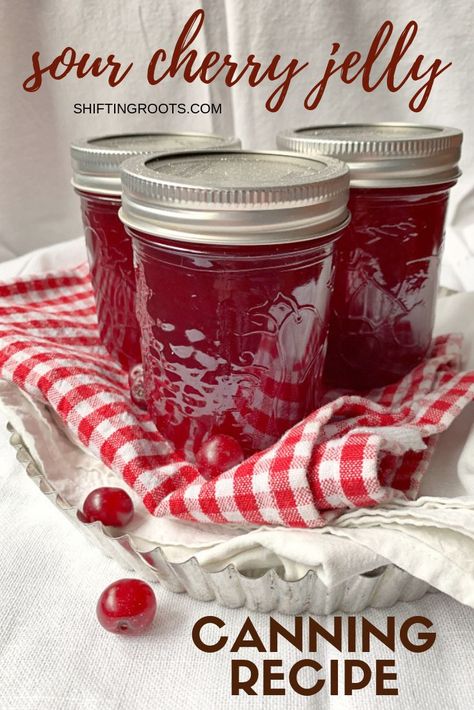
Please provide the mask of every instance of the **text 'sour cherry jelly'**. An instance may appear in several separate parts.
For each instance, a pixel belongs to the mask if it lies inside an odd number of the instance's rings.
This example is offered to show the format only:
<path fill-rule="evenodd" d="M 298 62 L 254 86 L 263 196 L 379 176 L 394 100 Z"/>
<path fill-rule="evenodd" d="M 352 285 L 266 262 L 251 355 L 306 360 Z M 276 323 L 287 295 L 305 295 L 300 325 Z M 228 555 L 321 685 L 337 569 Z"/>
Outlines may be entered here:
<path fill-rule="evenodd" d="M 347 165 L 329 158 L 312 159 L 285 153 L 215 151 L 131 159 L 122 166 L 123 205 L 120 215 L 132 237 L 137 279 L 137 313 L 141 327 L 146 399 L 159 430 L 190 456 L 211 436 L 222 434 L 233 437 L 247 454 L 271 445 L 282 433 L 316 407 L 326 346 L 329 298 L 333 283 L 333 248 L 348 220 L 347 202 L 349 181 Z"/>
<path fill-rule="evenodd" d="M 360 389 L 381 386 L 398 380 L 420 362 L 428 351 L 431 340 L 449 189 L 459 176 L 458 164 L 462 139 L 462 132 L 453 128 L 386 123 L 385 124 L 320 126 L 281 133 L 277 138 L 278 146 L 306 155 L 331 155 L 348 163 L 351 173 L 351 185 L 349 207 L 352 216 L 351 223 L 337 246 L 335 291 L 333 296 L 325 376 L 330 384 Z"/>
<path fill-rule="evenodd" d="M 121 200 L 120 165 L 125 159 L 138 154 L 146 154 L 196 148 L 201 149 L 240 147 L 240 142 L 233 138 L 227 138 L 213 134 L 177 133 L 153 133 L 106 136 L 75 141 L 71 146 L 73 173 L 73 185 L 80 196 L 83 222 L 88 252 L 92 283 L 95 295 L 100 336 L 107 350 L 125 367 L 129 367 L 141 361 L 139 338 L 140 334 L 135 314 L 135 286 L 131 243 L 118 217 Z"/>

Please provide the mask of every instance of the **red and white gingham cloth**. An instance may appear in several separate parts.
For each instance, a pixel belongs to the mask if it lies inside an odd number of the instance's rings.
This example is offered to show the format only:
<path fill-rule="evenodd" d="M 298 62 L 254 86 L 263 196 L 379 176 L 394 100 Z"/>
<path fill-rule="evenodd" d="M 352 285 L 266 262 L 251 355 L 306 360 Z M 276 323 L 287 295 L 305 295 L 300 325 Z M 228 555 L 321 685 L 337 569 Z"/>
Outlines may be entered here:
<path fill-rule="evenodd" d="M 170 447 L 147 416 L 133 405 L 129 396 L 127 373 L 112 361 L 99 341 L 93 295 L 87 267 L 0 284 L 0 376 L 17 384 L 30 396 L 51 406 L 71 434 L 135 489 L 153 514 L 203 522 L 263 525 L 280 525 L 304 528 L 323 525 L 346 509 L 376 505 L 398 498 L 414 499 L 438 434 L 446 429 L 474 397 L 474 372 L 459 372 L 461 340 L 459 336 L 442 336 L 435 340 L 430 358 L 397 384 L 372 393 L 368 397 L 345 395 L 327 403 L 288 431 L 276 444 L 209 482 L 193 466 L 170 453 Z"/>

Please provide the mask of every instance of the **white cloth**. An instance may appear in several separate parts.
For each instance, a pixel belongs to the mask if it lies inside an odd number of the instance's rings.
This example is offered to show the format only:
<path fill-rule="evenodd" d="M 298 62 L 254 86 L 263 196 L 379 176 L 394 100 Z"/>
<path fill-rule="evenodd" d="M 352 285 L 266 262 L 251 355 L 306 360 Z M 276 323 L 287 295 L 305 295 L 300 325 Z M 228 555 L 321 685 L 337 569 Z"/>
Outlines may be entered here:
<path fill-rule="evenodd" d="M 472 453 L 467 455 L 466 466 L 460 463 L 461 478 L 465 479 L 468 495 L 453 498 L 423 497 L 414 502 L 400 503 L 371 510 L 354 511 L 346 514 L 328 528 L 309 531 L 263 528 L 247 533 L 223 526 L 196 525 L 150 515 L 135 494 L 105 466 L 70 441 L 45 406 L 30 401 L 14 386 L 0 380 L 0 410 L 22 436 L 34 459 L 40 463 L 47 479 L 68 502 L 80 508 L 86 495 L 99 485 L 122 485 L 133 496 L 137 514 L 129 530 L 139 549 L 146 550 L 160 544 L 168 558 L 175 563 L 194 557 L 208 569 L 221 569 L 231 563 L 244 570 L 283 566 L 288 579 L 302 578 L 309 568 L 316 569 L 323 582 L 331 588 L 353 575 L 368 571 L 390 561 L 461 601 L 474 607 L 474 478 L 472 470 Z M 456 472 L 455 464 L 448 468 L 444 465 L 427 473 L 427 479 Z M 468 437 L 464 450 L 472 449 L 474 442 L 474 426 L 472 436 Z M 443 440 L 438 447 L 443 449 Z"/>
<path fill-rule="evenodd" d="M 267 709 L 312 707 L 363 710 L 371 709 L 432 710 L 438 706 L 464 710 L 471 706 L 474 689 L 471 670 L 474 611 L 443 594 L 429 595 L 414 604 L 399 604 L 391 610 L 365 610 L 364 616 L 383 629 L 388 614 L 394 615 L 398 625 L 410 616 L 422 615 L 432 620 L 438 636 L 434 648 L 425 654 L 412 654 L 399 647 L 396 654 L 399 696 L 377 698 L 372 686 L 352 696 L 329 697 L 325 691 L 310 700 L 291 692 L 286 679 L 287 696 L 232 697 L 230 687 L 230 656 L 260 663 L 267 658 L 281 658 L 285 670 L 305 656 L 286 643 L 278 654 L 259 654 L 250 648 L 231 655 L 227 649 L 212 655 L 197 651 L 191 640 L 192 627 L 200 617 L 211 614 L 224 619 L 230 640 L 235 637 L 247 615 L 246 610 L 231 610 L 165 592 L 157 586 L 158 614 L 152 631 L 137 640 L 113 637 L 102 631 L 95 618 L 95 605 L 102 588 L 125 573 L 114 561 L 107 559 L 70 525 L 33 486 L 16 460 L 6 432 L 0 438 L 0 550 L 0 594 L 3 623 L 0 627 L 0 709 L 7 710 L 146 710 L 157 705 L 164 710 L 185 706 L 195 710 L 214 708 Z M 458 420 L 448 446 L 439 446 L 437 473 L 426 478 L 423 493 L 433 496 L 443 480 L 447 489 L 438 492 L 466 498 L 472 486 L 472 457 L 464 447 L 465 457 L 458 457 L 469 430 L 469 422 Z M 75 263 L 83 257 L 82 239 L 59 247 L 43 250 L 0 265 L 0 279 Z M 77 464 L 77 452 L 55 427 L 50 429 L 48 474 L 70 486 L 64 490 L 72 500 L 78 493 L 70 472 Z M 294 544 L 298 531 L 281 533 L 259 532 L 259 555 L 264 544 L 269 551 L 266 562 L 271 564 L 272 545 L 283 545 L 293 565 L 305 547 Z M 338 539 L 318 537 L 319 559 L 327 580 L 342 573 L 346 560 L 333 555 Z M 470 296 L 462 295 L 442 299 L 438 313 L 450 328 L 456 328 L 470 306 Z M 201 546 L 202 561 L 211 553 L 209 533 L 193 528 L 193 543 Z M 327 669 L 330 659 L 350 657 L 325 646 L 314 657 Z M 81 473 L 89 486 L 111 473 L 99 465 Z M 368 569 L 374 562 L 374 552 L 346 539 L 346 549 L 367 555 Z M 375 658 L 395 656 L 379 646 L 369 654 L 354 654 L 373 665 Z M 250 615 L 262 638 L 268 633 L 267 615 Z M 438 525 L 444 521 L 446 509 L 425 505 L 423 515 L 436 517 Z M 370 527 L 349 528 L 341 524 L 337 534 L 371 535 Z M 407 511 L 393 508 L 385 514 L 393 520 L 383 534 L 393 539 L 394 517 Z M 164 536 L 176 535 L 176 522 L 162 522 Z M 412 539 L 393 554 L 403 555 L 413 543 Z M 357 513 L 362 517 L 380 516 L 380 511 Z M 454 517 L 448 507 L 449 527 L 456 528 Z M 273 614 L 283 624 L 289 624 L 289 618 Z M 234 533 L 220 528 L 223 537 Z M 144 525 L 143 508 L 138 520 Z M 463 562 L 472 563 L 472 553 Z M 40 420 L 29 418 L 29 426 Z"/>
<path fill-rule="evenodd" d="M 156 622 L 148 634 L 136 639 L 111 636 L 101 629 L 95 617 L 95 605 L 102 590 L 125 572 L 87 541 L 27 479 L 3 433 L 0 442 L 0 550 L 0 607 L 2 614 L 0 629 L 0 710 L 177 710 L 184 707 L 192 710 L 343 710 L 428 710 L 469 710 L 474 692 L 472 669 L 474 611 L 442 594 L 431 594 L 412 604 L 401 603 L 389 610 L 365 610 L 363 616 L 382 628 L 389 614 L 396 617 L 397 626 L 410 616 L 422 615 L 433 621 L 438 640 L 428 653 L 412 654 L 400 648 L 395 655 L 378 645 L 372 653 L 340 653 L 324 645 L 318 654 L 304 654 L 285 643 L 278 654 L 261 654 L 251 649 L 232 654 L 226 649 L 212 655 L 199 652 L 190 640 L 193 626 L 202 616 L 215 615 L 226 621 L 225 633 L 233 640 L 249 613 L 244 609 L 229 610 L 212 603 L 197 602 L 184 595 L 171 594 L 154 584 L 158 607 Z M 232 697 L 230 687 L 231 657 L 250 660 L 260 664 L 266 658 L 281 659 L 286 672 L 298 660 L 311 656 L 327 669 L 330 658 L 343 658 L 355 655 L 373 666 L 375 658 L 396 658 L 399 696 L 376 698 L 373 686 L 352 696 L 329 697 L 323 692 L 309 700 L 288 690 L 287 696 L 262 696 L 259 684 L 259 697 Z M 261 637 L 268 636 L 268 615 L 249 614 Z M 282 625 L 290 625 L 291 618 L 272 614 Z M 329 627 L 333 619 L 319 619 Z"/>

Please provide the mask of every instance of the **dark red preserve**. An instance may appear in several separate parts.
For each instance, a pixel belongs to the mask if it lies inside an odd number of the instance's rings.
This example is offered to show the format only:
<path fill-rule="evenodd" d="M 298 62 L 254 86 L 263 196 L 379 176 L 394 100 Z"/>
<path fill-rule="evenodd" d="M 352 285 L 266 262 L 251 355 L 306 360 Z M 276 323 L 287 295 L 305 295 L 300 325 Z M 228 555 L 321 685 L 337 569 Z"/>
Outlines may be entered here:
<path fill-rule="evenodd" d="M 135 283 L 131 243 L 118 216 L 121 203 L 120 164 L 126 159 L 134 155 L 166 152 L 183 149 L 240 147 L 238 139 L 224 137 L 213 134 L 181 133 L 153 133 L 106 136 L 76 141 L 71 145 L 73 172 L 73 184 L 81 199 L 81 209 L 93 286 L 96 302 L 99 330 L 102 342 L 113 357 L 117 359 L 123 367 L 128 368 L 141 361 L 140 342 L 140 332 L 135 313 Z"/>
<path fill-rule="evenodd" d="M 330 327 L 325 375 L 328 384 L 359 389 L 377 387 L 396 381 L 406 374 L 425 357 L 431 342 L 449 191 L 459 175 L 458 163 L 462 138 L 462 132 L 452 128 L 399 124 L 347 125 L 323 126 L 282 133 L 278 138 L 278 145 L 309 155 L 334 155 L 348 163 L 351 171 L 351 185 L 349 207 L 352 216 L 351 223 L 337 246 L 335 289 L 331 305 Z"/>

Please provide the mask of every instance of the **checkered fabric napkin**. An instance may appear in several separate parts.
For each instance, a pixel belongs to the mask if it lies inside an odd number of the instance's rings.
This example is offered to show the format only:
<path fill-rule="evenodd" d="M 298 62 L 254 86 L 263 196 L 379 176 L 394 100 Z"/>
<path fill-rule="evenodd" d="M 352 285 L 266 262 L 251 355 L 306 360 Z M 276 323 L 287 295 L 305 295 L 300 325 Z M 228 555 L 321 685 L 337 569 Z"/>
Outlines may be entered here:
<path fill-rule="evenodd" d="M 461 339 L 453 335 L 436 338 L 429 358 L 400 382 L 363 397 L 347 394 L 330 401 L 288 431 L 277 443 L 209 482 L 191 464 L 179 459 L 145 413 L 134 406 L 130 399 L 127 374 L 112 361 L 99 341 L 94 302 L 87 266 L 78 269 L 0 284 L 0 376 L 17 384 L 30 396 L 47 404 L 73 437 L 100 459 L 137 491 L 152 514 L 203 522 L 306 527 L 322 526 L 346 509 L 364 506 L 372 506 L 398 498 L 414 499 L 438 434 L 444 431 L 474 397 L 474 372 L 459 372 Z"/>

